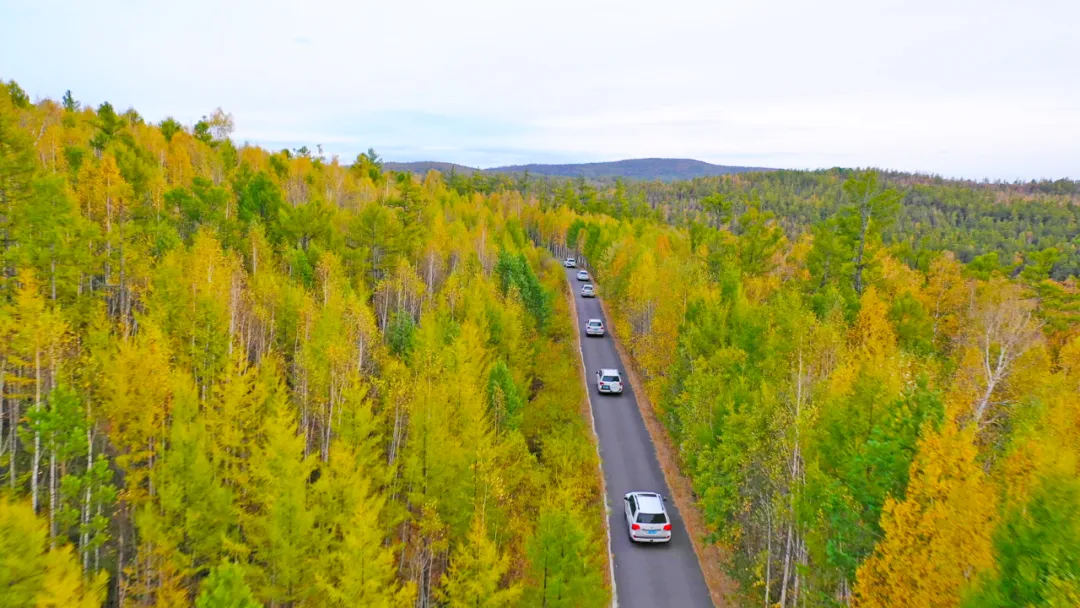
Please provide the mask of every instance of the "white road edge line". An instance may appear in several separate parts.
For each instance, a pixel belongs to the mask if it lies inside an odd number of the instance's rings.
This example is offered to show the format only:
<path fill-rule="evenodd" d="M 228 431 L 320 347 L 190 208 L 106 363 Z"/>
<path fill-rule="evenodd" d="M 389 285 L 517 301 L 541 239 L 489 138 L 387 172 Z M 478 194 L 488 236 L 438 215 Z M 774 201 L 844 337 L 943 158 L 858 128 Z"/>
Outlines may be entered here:
<path fill-rule="evenodd" d="M 604 476 L 603 465 L 603 460 L 600 450 L 600 442 L 596 427 L 586 365 L 584 359 L 580 327 L 574 327 L 578 337 L 579 353 L 584 380 L 584 386 L 589 406 L 589 413 L 592 430 L 595 441 L 599 467 L 601 476 Z M 603 496 L 605 512 L 604 522 L 609 556 L 609 564 L 612 594 L 612 608 L 618 608 L 614 558 L 610 525 L 610 516 L 612 512 L 607 497 L 605 480 Z M 575 310 L 575 316 L 580 323 L 580 318 L 577 314 L 577 302 L 572 283 L 567 279 L 572 304 Z"/>

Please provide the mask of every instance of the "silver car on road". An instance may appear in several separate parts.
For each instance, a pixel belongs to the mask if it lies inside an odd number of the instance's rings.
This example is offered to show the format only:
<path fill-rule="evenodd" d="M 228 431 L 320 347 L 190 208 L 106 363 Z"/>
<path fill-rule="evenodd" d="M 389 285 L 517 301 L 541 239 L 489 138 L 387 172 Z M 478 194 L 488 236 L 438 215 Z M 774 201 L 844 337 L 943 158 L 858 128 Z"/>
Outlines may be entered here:
<path fill-rule="evenodd" d="M 636 542 L 663 543 L 670 542 L 672 534 L 672 524 L 668 517 L 664 503 L 666 499 L 659 494 L 651 492 L 629 492 L 624 497 L 624 513 L 628 528 L 628 533 L 631 541 Z"/>

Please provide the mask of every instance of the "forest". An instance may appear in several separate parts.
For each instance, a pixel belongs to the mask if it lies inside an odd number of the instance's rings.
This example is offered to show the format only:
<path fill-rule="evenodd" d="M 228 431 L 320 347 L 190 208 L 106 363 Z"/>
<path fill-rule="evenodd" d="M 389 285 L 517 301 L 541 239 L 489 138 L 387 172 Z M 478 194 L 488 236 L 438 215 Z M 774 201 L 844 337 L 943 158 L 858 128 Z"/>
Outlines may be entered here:
<path fill-rule="evenodd" d="M 597 454 L 581 409 L 585 397 L 578 373 L 563 270 L 547 251 L 576 250 L 593 274 L 651 404 L 673 442 L 709 531 L 738 587 L 736 604 L 770 606 L 1080 606 L 1080 205 L 1075 181 L 993 184 L 857 170 L 749 173 L 668 183 L 429 173 L 422 178 L 385 169 L 373 150 L 346 164 L 306 148 L 274 152 L 232 141 L 233 117 L 219 109 L 190 127 L 170 118 L 151 125 L 135 111 L 84 107 L 71 94 L 35 102 L 13 81 L 0 94 L 0 606 L 602 606 L 611 602 Z"/>
<path fill-rule="evenodd" d="M 630 353 L 653 407 L 671 436 L 709 528 L 710 540 L 721 545 L 744 606 L 1080 606 L 1080 296 L 1075 277 L 1053 278 L 1054 256 L 1023 251 L 1020 270 L 962 261 L 953 250 L 934 251 L 913 265 L 903 242 L 887 238 L 903 220 L 902 204 L 914 195 L 874 172 L 851 172 L 841 184 L 836 211 L 795 232 L 753 192 L 710 195 L 694 221 L 657 219 L 663 212 L 642 200 L 643 213 L 594 212 L 552 201 L 527 208 L 527 226 L 535 241 L 582 251 L 615 317 L 608 320 Z"/>
<path fill-rule="evenodd" d="M 347 165 L 305 149 L 273 152 L 232 142 L 233 117 L 220 110 L 188 127 L 171 118 L 151 125 L 134 110 L 83 107 L 71 93 L 33 103 L 17 82 L 0 86 L 0 568 L 0 606 L 603 606 L 610 596 L 597 452 L 580 406 L 585 398 L 576 367 L 563 364 L 575 354 L 563 273 L 528 237 L 521 215 L 529 203 L 518 192 L 460 194 L 434 173 L 421 180 L 384 171 L 374 151 Z"/>
<path fill-rule="evenodd" d="M 985 274 L 995 271 L 1012 277 L 1032 265 L 1048 265 L 1052 278 L 1080 277 L 1080 182 L 1065 179 L 1009 183 L 944 179 L 940 177 L 893 172 L 879 172 L 882 183 L 902 193 L 897 212 L 881 234 L 898 259 L 926 273 L 933 258 L 942 251 L 951 251 L 960 262 L 980 269 Z M 844 204 L 843 185 L 856 171 L 847 168 L 814 171 L 770 170 L 668 182 L 614 178 L 588 178 L 583 175 L 573 179 L 521 174 L 490 175 L 453 173 L 448 177 L 452 186 L 463 192 L 493 192 L 512 188 L 549 205 L 564 205 L 582 213 L 597 213 L 622 218 L 646 217 L 684 227 L 742 215 L 752 204 L 773 215 L 789 239 L 797 238 L 839 214 Z"/>

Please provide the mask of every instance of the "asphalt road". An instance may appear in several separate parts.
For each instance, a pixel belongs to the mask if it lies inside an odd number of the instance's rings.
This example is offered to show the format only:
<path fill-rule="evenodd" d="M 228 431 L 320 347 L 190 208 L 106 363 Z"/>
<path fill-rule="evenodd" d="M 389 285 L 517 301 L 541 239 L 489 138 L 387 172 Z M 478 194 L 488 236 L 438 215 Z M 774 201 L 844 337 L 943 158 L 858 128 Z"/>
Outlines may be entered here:
<path fill-rule="evenodd" d="M 619 358 L 610 334 L 600 337 L 587 337 L 583 325 L 591 318 L 603 319 L 606 329 L 609 325 L 596 298 L 581 298 L 580 286 L 585 283 L 576 279 L 577 269 L 565 269 L 575 297 L 588 391 L 599 440 L 602 464 L 611 511 L 609 519 L 617 601 L 621 608 L 646 607 L 713 607 L 703 575 L 678 509 L 670 498 L 666 504 L 673 526 L 671 543 L 664 544 L 634 544 L 629 539 L 623 508 L 623 497 L 629 491 L 649 491 L 668 496 L 669 492 L 650 437 L 644 425 L 633 390 L 626 378 L 625 367 Z M 624 392 L 620 395 L 599 394 L 595 381 L 595 371 L 601 368 L 617 368 L 624 374 Z M 603 295 L 599 285 L 596 292 Z"/>

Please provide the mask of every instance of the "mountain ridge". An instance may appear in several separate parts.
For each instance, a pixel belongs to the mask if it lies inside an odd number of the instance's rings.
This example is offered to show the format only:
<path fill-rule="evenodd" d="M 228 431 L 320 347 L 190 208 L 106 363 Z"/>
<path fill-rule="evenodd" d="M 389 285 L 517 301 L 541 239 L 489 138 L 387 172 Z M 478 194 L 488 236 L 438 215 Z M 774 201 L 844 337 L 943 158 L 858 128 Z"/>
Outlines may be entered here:
<path fill-rule="evenodd" d="M 432 161 L 404 162 L 385 162 L 384 167 L 390 170 L 423 173 L 433 169 L 446 173 L 451 171 L 470 174 L 478 171 L 485 174 L 511 174 L 528 172 L 535 175 L 566 177 L 607 178 L 621 177 L 631 179 L 667 181 L 748 172 L 772 171 L 776 169 L 761 167 L 718 165 L 694 159 L 670 158 L 640 158 L 603 162 L 554 164 L 537 163 L 478 168 L 446 162 Z"/>

